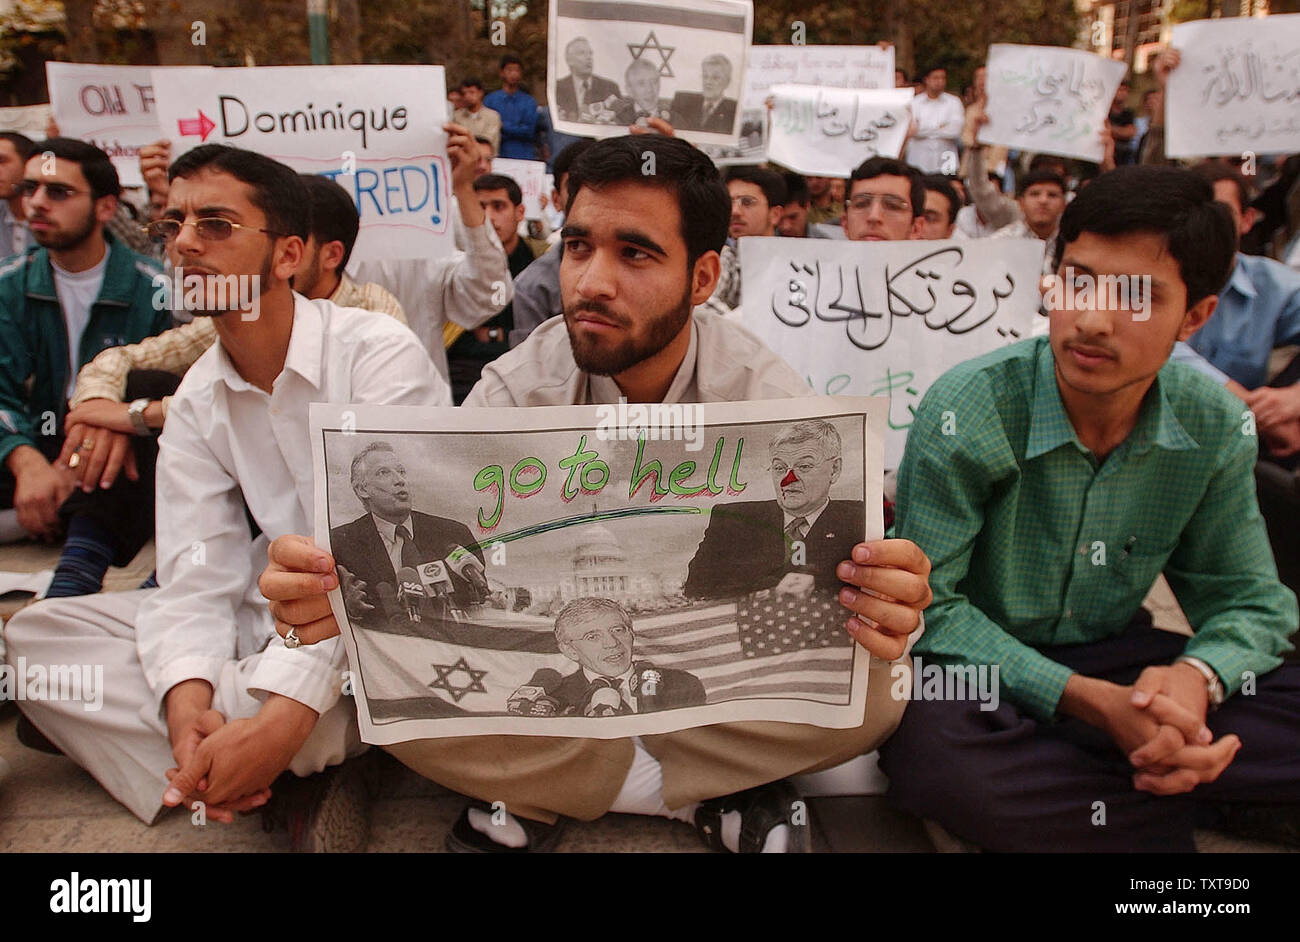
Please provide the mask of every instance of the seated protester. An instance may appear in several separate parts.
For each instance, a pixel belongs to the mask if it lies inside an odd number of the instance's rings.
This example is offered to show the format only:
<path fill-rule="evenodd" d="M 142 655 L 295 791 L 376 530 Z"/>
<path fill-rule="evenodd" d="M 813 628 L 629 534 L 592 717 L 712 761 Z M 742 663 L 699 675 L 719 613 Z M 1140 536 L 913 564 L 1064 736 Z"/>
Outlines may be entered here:
<path fill-rule="evenodd" d="M 445 324 L 444 333 L 454 403 L 460 405 L 479 378 L 483 367 L 510 349 L 507 338 L 514 325 L 512 306 L 508 303 L 499 314 L 469 331 L 454 323 Z M 520 236 L 517 228 L 524 217 L 523 195 L 516 181 L 504 175 L 487 174 L 476 179 L 473 184 L 481 205 L 503 246 L 512 279 L 518 277 L 535 259 L 534 249 Z"/>
<path fill-rule="evenodd" d="M 212 318 L 201 317 L 138 343 L 104 350 L 80 370 L 67 421 L 69 431 L 59 460 L 71 462 L 76 443 L 91 434 L 98 436 L 97 447 L 73 468 L 76 483 L 114 481 L 118 472 L 107 456 L 126 448 L 131 435 L 150 436 L 162 429 L 176 382 L 218 337 Z M 359 218 L 353 201 L 339 185 L 318 174 L 300 174 L 306 190 L 311 223 L 302 263 L 292 282 L 296 291 L 311 299 L 325 298 L 340 307 L 354 307 L 384 313 L 405 324 L 402 306 L 384 287 L 373 283 L 359 285 L 343 273 L 359 230 Z M 67 553 L 46 597 L 87 594 L 99 591 L 110 560 L 122 557 L 101 534 L 80 533 L 76 558 Z M 149 514 L 139 522 L 149 540 L 152 536 L 152 499 Z M 91 491 L 85 499 L 92 504 L 105 500 L 102 492 Z M 141 386 L 142 380 L 153 384 L 152 389 Z M 115 565 L 125 565 L 130 556 Z M 165 246 L 165 237 L 156 243 Z"/>
<path fill-rule="evenodd" d="M 508 336 L 509 345 L 513 348 L 523 342 L 535 328 L 545 321 L 560 314 L 562 309 L 559 279 L 559 268 L 563 247 L 561 242 L 542 255 L 521 274 L 515 283 L 512 310 L 514 325 Z M 567 178 L 572 165 L 595 141 L 588 139 L 578 139 L 563 149 L 556 157 L 553 164 L 557 207 L 566 213 L 568 202 Z"/>
<path fill-rule="evenodd" d="M 1274 348 L 1300 344 L 1300 272 L 1277 261 L 1236 251 L 1234 272 L 1222 292 L 1214 316 L 1188 341 L 1191 348 L 1248 390 L 1244 399 L 1254 413 L 1261 438 L 1284 457 L 1300 450 L 1293 448 L 1300 428 L 1300 383 L 1279 387 L 1269 387 L 1268 364 Z M 1251 229 L 1255 219 L 1245 178 L 1236 169 L 1222 164 L 1206 163 L 1193 170 L 1213 186 L 1216 199 L 1227 206 L 1233 218 L 1237 240 Z M 1276 444 L 1283 439 L 1292 444 L 1281 446 Z"/>
<path fill-rule="evenodd" d="M 804 238 L 810 236 L 808 221 L 810 198 L 807 181 L 803 175 L 793 172 L 783 172 L 782 177 L 786 186 L 786 200 L 782 208 L 782 214 L 777 224 L 777 234 L 783 237 Z"/>
<path fill-rule="evenodd" d="M 1052 307 L 1050 337 L 1029 339 L 954 367 L 929 389 L 910 429 L 898 489 L 898 535 L 916 541 L 933 560 L 934 603 L 926 615 L 926 632 L 913 649 L 917 677 L 940 670 L 953 686 L 913 701 L 881 756 L 893 803 L 985 848 L 998 851 L 1192 851 L 1193 829 L 1220 814 L 1243 825 L 1275 801 L 1272 839 L 1300 838 L 1300 665 L 1280 662 L 1297 627 L 1296 597 L 1279 582 L 1252 484 L 1257 439 L 1243 432 L 1241 404 L 1210 379 L 1166 359 L 1175 341 L 1190 336 L 1212 313 L 1232 265 L 1233 225 L 1206 182 L 1175 167 L 1124 167 L 1096 179 L 1066 209 L 1056 247 L 1061 270 L 1094 279 L 1116 276 L 1150 278 L 1150 305 L 1141 318 L 1134 309 Z M 1193 627 L 1193 637 L 1154 630 L 1141 602 L 1162 571 Z M 991 668 L 1001 702 L 957 698 L 954 680 Z M 954 415 L 958 434 L 944 434 Z"/>
<path fill-rule="evenodd" d="M 922 232 L 920 238 L 930 240 L 944 240 L 953 238 L 957 214 L 961 206 L 960 199 L 954 187 L 945 177 L 938 175 L 927 175 L 921 180 L 925 191 Z"/>
<path fill-rule="evenodd" d="M 0 131 L 0 258 L 23 254 L 34 244 L 30 229 L 26 226 L 23 205 L 23 194 L 20 187 L 27 163 L 35 148 L 35 143 L 23 134 L 12 131 Z"/>
<path fill-rule="evenodd" d="M 335 766 L 362 751 L 352 701 L 340 695 L 345 653 L 337 642 L 293 651 L 279 642 L 256 582 L 269 539 L 309 528 L 314 512 L 307 418 L 310 402 L 447 405 L 450 393 L 410 331 L 391 318 L 296 295 L 289 280 L 300 269 L 308 227 L 308 196 L 299 174 L 268 157 L 222 145 L 199 145 L 172 164 L 167 210 L 154 230 L 166 233 L 171 264 L 221 276 L 262 277 L 257 316 L 217 298 L 213 284 L 198 315 L 212 319 L 219 340 L 187 373 L 174 398 L 163 435 L 157 475 L 159 588 L 39 602 L 10 619 L 4 630 L 11 658 L 31 664 L 63 663 L 68 651 L 107 668 L 103 685 L 112 695 L 98 713 L 71 702 L 24 701 L 24 741 L 56 748 L 81 765 L 140 820 L 151 824 L 168 807 L 205 802 L 207 818 L 226 821 L 271 799 L 288 817 L 296 846 L 334 841 L 327 849 L 358 849 L 364 840 L 362 787 L 353 777 L 299 789 L 276 781 L 286 769 L 301 777 Z"/>
<path fill-rule="evenodd" d="M 0 267 L 0 418 L 5 429 L 0 437 L 0 508 L 0 537 L 7 541 L 27 536 L 55 541 L 67 529 L 69 538 L 58 574 L 75 565 L 86 540 L 110 545 L 114 562 L 124 566 L 152 535 L 153 495 L 148 483 L 154 455 L 153 445 L 109 450 L 106 440 L 69 426 L 68 463 L 57 460 L 64 445 L 65 416 L 77 369 L 104 348 L 138 341 L 171 327 L 171 311 L 155 303 L 155 267 L 105 233 L 105 222 L 115 213 L 120 186 L 115 168 L 102 150 L 79 140 L 56 138 L 37 144 L 19 185 L 24 195 L 24 213 L 38 246 Z M 110 485 L 91 478 L 85 490 L 104 489 L 96 496 L 78 491 L 70 466 L 91 459 L 96 449 L 128 474 Z"/>
<path fill-rule="evenodd" d="M 444 322 L 451 320 L 466 327 L 474 327 L 496 314 L 513 293 L 508 267 L 498 240 L 484 216 L 472 187 L 473 180 L 490 166 L 491 141 L 478 146 L 468 132 L 453 123 L 442 126 L 448 133 L 448 156 L 451 163 L 453 195 L 451 219 L 456 249 L 451 255 L 433 259 L 389 259 L 353 260 L 353 276 L 358 283 L 376 283 L 384 286 L 398 301 L 410 328 L 422 342 L 440 373 L 446 378 L 447 369 L 442 334 Z M 166 183 L 157 180 L 156 170 L 148 177 L 151 192 L 165 192 Z"/>
<path fill-rule="evenodd" d="M 712 314 L 692 312 L 714 289 L 729 218 L 727 194 L 710 159 L 682 140 L 652 135 L 606 139 L 592 145 L 570 171 L 563 263 L 564 318 L 548 321 L 520 346 L 489 366 L 465 405 L 515 407 L 617 402 L 719 402 L 812 395 L 806 381 L 744 329 Z M 778 850 L 804 835 L 788 825 L 791 791 L 779 783 L 786 776 L 834 765 L 875 748 L 897 723 L 901 704 L 887 693 L 889 662 L 900 657 L 928 597 L 925 559 L 913 544 L 885 539 L 852 547 L 853 562 L 841 562 L 838 575 L 854 586 L 883 587 L 896 602 L 844 588 L 840 602 L 867 619 L 849 618 L 849 634 L 874 654 L 865 723 L 857 729 L 836 730 L 776 722 L 722 724 L 654 736 L 612 740 L 490 736 L 414 741 L 385 748 L 422 775 L 478 799 L 455 824 L 448 846 L 458 850 L 543 849 L 557 837 L 559 815 L 589 820 L 611 811 L 667 816 L 695 823 L 712 847 Z M 300 573 L 333 571 L 334 561 L 304 536 L 277 539 L 261 584 L 285 633 L 291 624 L 307 645 L 338 633 L 325 593 L 304 581 Z M 504 801 L 510 820 L 492 825 L 489 801 Z M 641 174 L 645 151 L 655 153 L 657 174 Z"/>
<path fill-rule="evenodd" d="M 1052 170 L 1040 169 L 1032 171 L 1017 181 L 1020 218 L 995 232 L 990 238 L 998 239 L 1013 238 L 1037 238 L 1045 241 L 1042 274 L 1047 275 L 1054 273 L 1053 250 L 1062 214 L 1067 204 L 1065 179 Z"/>
<path fill-rule="evenodd" d="M 848 239 L 858 241 L 897 241 L 921 238 L 924 222 L 925 192 L 922 175 L 911 166 L 897 159 L 877 156 L 866 160 L 853 171 L 848 184 L 847 208 L 840 222 Z"/>
<path fill-rule="evenodd" d="M 774 171 L 752 166 L 732 166 L 726 172 L 725 181 L 731 200 L 731 218 L 727 243 L 722 247 L 720 259 L 721 271 L 716 291 L 705 303 L 706 309 L 724 316 L 738 316 L 741 302 L 741 276 L 738 240 L 748 236 L 774 236 L 787 197 L 783 177 Z"/>

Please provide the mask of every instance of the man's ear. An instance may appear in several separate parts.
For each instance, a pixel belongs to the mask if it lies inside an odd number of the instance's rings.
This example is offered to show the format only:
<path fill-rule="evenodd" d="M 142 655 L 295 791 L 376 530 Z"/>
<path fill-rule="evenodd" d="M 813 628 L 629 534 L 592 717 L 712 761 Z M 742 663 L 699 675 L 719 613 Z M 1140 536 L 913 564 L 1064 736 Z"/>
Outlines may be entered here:
<path fill-rule="evenodd" d="M 715 251 L 709 251 L 700 256 L 695 263 L 692 273 L 691 290 L 691 302 L 692 306 L 700 304 L 707 300 L 712 295 L 718 284 L 720 277 L 720 254 Z"/>
<path fill-rule="evenodd" d="M 924 238 L 924 215 L 913 217 L 912 226 L 908 238 L 911 240 L 920 240 Z"/>
<path fill-rule="evenodd" d="M 94 212 L 96 220 L 101 224 L 105 224 L 115 215 L 118 205 L 118 200 L 117 196 L 107 195 L 99 198 L 95 201 Z"/>
<path fill-rule="evenodd" d="M 1244 236 L 1254 227 L 1259 218 L 1259 213 L 1257 209 L 1253 207 L 1248 207 L 1241 215 L 1241 220 L 1240 235 Z"/>
<path fill-rule="evenodd" d="M 1185 341 L 1193 335 L 1203 326 L 1213 313 L 1217 306 L 1218 295 L 1211 295 L 1200 300 L 1185 313 L 1177 338 L 1181 341 Z"/>
<path fill-rule="evenodd" d="M 769 208 L 769 225 L 775 233 L 778 224 L 784 212 L 784 207 L 779 205 Z"/>
<path fill-rule="evenodd" d="M 342 242 L 338 240 L 333 240 L 320 247 L 318 254 L 318 261 L 322 270 L 334 272 L 340 269 L 345 250 Z"/>
<path fill-rule="evenodd" d="M 515 211 L 514 216 L 516 225 L 524 219 L 525 215 L 525 208 L 522 203 L 514 207 Z"/>
<path fill-rule="evenodd" d="M 305 254 L 305 243 L 301 237 L 294 235 L 278 237 L 277 243 L 273 251 L 272 276 L 279 280 L 288 282 L 300 266 Z"/>
<path fill-rule="evenodd" d="M 842 470 L 842 457 L 838 456 L 832 460 L 830 477 L 830 481 L 833 485 L 838 479 Z"/>

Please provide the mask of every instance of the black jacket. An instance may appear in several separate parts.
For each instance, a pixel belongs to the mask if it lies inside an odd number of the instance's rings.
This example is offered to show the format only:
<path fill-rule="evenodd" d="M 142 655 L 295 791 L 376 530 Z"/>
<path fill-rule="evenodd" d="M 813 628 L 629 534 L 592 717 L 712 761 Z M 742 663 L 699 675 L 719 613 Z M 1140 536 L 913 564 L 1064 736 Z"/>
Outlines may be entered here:
<path fill-rule="evenodd" d="M 739 596 L 775 586 L 788 571 L 813 573 L 817 589 L 838 589 L 842 582 L 835 573 L 839 562 L 849 558 L 852 547 L 863 540 L 865 532 L 865 507 L 862 501 L 831 500 L 804 537 L 805 557 L 802 565 L 791 565 L 782 509 L 776 500 L 727 503 L 714 508 L 705 534 L 690 565 L 682 593 L 689 598 L 722 598 Z"/>

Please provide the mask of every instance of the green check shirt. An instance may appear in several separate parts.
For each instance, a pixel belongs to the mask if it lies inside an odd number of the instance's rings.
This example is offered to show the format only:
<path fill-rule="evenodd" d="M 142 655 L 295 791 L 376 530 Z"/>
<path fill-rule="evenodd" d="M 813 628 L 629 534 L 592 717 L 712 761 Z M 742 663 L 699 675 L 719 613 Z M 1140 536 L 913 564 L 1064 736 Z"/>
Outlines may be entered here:
<path fill-rule="evenodd" d="M 1101 464 L 1078 440 L 1059 395 L 1048 338 L 1036 337 L 964 363 L 947 372 L 927 391 L 909 433 L 897 494 L 897 536 L 915 541 L 931 558 L 934 601 L 925 616 L 927 629 L 913 649 L 937 661 L 998 665 L 1004 695 L 1042 721 L 1052 720 L 1071 670 L 1040 653 L 1040 647 L 1100 641 L 1124 632 L 1159 573 L 1163 571 L 1195 631 L 1184 652 L 1208 663 L 1232 694 L 1242 686 L 1244 671 L 1260 675 L 1279 665 L 1298 620 L 1296 596 L 1280 583 L 1256 499 L 1253 472 L 1258 443 L 1241 402 L 1211 380 L 1180 364 L 1165 364 L 1143 402 L 1137 424 L 1126 440 Z"/>

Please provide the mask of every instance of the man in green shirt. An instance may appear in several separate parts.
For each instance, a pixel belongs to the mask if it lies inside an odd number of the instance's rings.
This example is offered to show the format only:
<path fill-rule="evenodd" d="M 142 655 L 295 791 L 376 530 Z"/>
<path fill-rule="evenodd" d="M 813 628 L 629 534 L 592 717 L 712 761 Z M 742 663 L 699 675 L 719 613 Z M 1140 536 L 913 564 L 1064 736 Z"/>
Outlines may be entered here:
<path fill-rule="evenodd" d="M 1167 358 L 1176 340 L 1185 340 L 1209 318 L 1232 269 L 1235 232 L 1205 181 L 1176 168 L 1130 167 L 1097 178 L 1066 208 L 1056 246 L 1057 282 L 1047 294 L 1051 333 L 960 364 L 930 387 L 910 432 L 897 490 L 898 536 L 916 542 L 934 563 L 926 632 L 913 648 L 915 680 L 895 695 L 912 697 L 899 731 L 881 750 L 895 803 L 991 850 L 1192 850 L 1195 825 L 1265 820 L 1282 839 L 1300 807 L 1300 664 L 1281 664 L 1298 620 L 1295 595 L 1279 583 L 1254 491 L 1253 469 L 1258 446 L 1252 414 L 1216 383 Z M 1155 630 L 1140 603 L 1163 571 L 1195 631 L 1192 638 Z"/>

